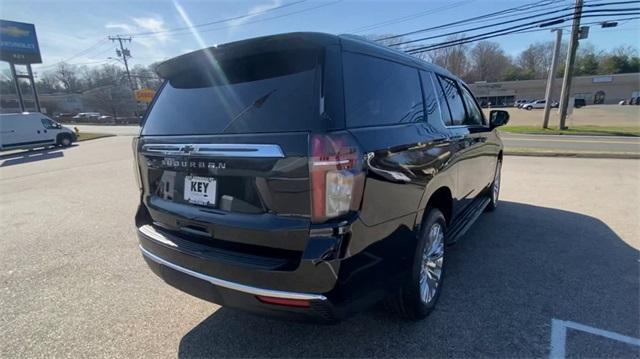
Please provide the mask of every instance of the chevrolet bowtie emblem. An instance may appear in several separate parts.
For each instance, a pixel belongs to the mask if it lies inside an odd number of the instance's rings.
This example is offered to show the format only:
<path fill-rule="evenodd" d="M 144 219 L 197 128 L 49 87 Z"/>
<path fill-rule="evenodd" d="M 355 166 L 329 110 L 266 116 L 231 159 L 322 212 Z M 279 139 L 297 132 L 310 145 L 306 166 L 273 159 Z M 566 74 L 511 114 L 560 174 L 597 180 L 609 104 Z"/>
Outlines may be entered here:
<path fill-rule="evenodd" d="M 181 148 L 182 149 L 180 150 L 186 154 L 188 154 L 194 151 L 195 149 L 196 148 L 190 145 L 186 145 Z"/>

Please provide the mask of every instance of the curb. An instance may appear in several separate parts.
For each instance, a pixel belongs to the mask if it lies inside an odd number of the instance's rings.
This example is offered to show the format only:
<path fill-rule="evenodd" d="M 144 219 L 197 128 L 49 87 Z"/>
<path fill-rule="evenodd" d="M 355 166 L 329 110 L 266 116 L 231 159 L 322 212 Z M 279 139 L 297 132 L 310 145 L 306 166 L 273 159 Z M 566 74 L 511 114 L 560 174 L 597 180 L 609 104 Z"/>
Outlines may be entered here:
<path fill-rule="evenodd" d="M 599 134 L 552 134 L 530 133 L 518 133 L 514 132 L 500 131 L 500 135 L 508 137 L 510 136 L 515 137 L 523 136 L 536 137 L 555 138 L 553 137 L 561 138 L 565 138 L 569 137 L 576 138 L 596 138 L 605 140 L 608 139 L 640 139 L 640 136 L 636 135 L 621 135 Z"/>
<path fill-rule="evenodd" d="M 640 159 L 640 153 L 617 153 L 595 152 L 564 152 L 522 151 L 504 150 L 504 155 L 511 156 L 541 157 L 551 157 L 574 158 L 585 158 L 608 159 Z"/>
<path fill-rule="evenodd" d="M 99 136 L 88 138 L 79 139 L 75 142 L 82 142 L 95 140 L 105 138 L 114 137 L 117 135 L 113 134 L 103 134 L 101 133 L 97 135 Z"/>

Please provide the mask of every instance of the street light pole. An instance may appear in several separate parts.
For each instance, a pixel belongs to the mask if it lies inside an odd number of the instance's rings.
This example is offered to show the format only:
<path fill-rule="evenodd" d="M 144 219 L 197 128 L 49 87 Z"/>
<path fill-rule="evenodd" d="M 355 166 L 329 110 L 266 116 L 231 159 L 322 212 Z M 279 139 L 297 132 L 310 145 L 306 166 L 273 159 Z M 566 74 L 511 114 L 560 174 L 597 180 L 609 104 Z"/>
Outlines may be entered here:
<path fill-rule="evenodd" d="M 560 120 L 559 129 L 565 129 L 565 127 L 569 99 L 570 95 L 573 70 L 579 38 L 581 16 L 582 14 L 583 0 L 576 0 L 575 9 L 573 19 L 572 31 L 569 46 L 566 62 L 560 101 L 559 107 L 560 115 Z"/>
<path fill-rule="evenodd" d="M 562 29 L 553 29 L 556 33 L 556 39 L 554 48 L 553 53 L 552 60 L 549 71 L 546 90 L 545 98 L 544 119 L 543 124 L 543 128 L 548 128 L 550 111 L 551 109 L 551 102 L 553 95 L 553 91 L 555 76 L 557 69 L 558 59 L 561 45 L 562 37 Z"/>

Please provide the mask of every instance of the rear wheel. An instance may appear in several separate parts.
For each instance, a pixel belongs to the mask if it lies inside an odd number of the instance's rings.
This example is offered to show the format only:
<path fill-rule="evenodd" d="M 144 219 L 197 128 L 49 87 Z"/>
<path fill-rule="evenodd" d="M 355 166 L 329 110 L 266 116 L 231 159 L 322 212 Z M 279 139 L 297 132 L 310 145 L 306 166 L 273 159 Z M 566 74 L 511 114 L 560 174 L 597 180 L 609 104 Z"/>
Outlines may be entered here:
<path fill-rule="evenodd" d="M 389 299 L 389 304 L 401 317 L 412 320 L 420 320 L 429 315 L 434 308 L 442 290 L 445 259 L 445 242 L 446 220 L 440 209 L 431 208 L 424 221 L 417 244 L 412 267 L 412 271 L 410 275 L 397 293 Z"/>
<path fill-rule="evenodd" d="M 502 166 L 501 160 L 498 160 L 495 174 L 493 183 L 491 185 L 489 194 L 490 198 L 490 201 L 486 208 L 487 211 L 493 211 L 496 209 L 499 197 L 500 186 L 501 176 L 501 164 Z"/>

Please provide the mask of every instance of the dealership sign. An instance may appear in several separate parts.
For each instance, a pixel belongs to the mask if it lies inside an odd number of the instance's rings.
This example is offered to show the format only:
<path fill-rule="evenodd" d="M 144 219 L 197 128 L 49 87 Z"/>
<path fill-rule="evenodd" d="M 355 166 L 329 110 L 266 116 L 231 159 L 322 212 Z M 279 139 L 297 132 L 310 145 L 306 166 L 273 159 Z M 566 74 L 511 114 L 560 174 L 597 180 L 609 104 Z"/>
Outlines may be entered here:
<path fill-rule="evenodd" d="M 0 60 L 16 64 L 25 64 L 42 63 L 41 57 L 34 25 L 32 24 L 3 20 L 0 20 Z"/>

